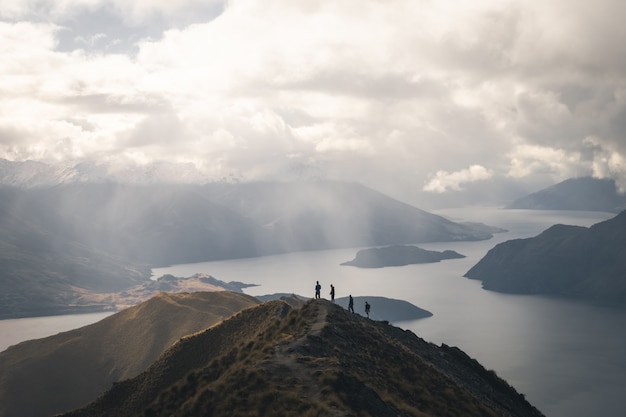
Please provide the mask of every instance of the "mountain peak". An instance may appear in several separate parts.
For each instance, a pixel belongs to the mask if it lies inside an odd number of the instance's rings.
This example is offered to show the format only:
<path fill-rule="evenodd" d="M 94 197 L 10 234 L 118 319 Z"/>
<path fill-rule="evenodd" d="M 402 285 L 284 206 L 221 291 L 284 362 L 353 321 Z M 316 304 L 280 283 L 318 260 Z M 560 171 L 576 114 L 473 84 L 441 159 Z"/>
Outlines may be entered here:
<path fill-rule="evenodd" d="M 146 371 L 135 378 L 118 383 L 98 400 L 85 408 L 71 412 L 64 416 L 136 416 L 259 415 L 337 415 L 391 416 L 406 415 L 436 416 L 443 415 L 485 416 L 538 416 L 542 415 L 511 387 L 458 349 L 446 346 L 438 347 L 394 326 L 361 317 L 325 300 L 312 300 L 296 308 L 283 301 L 271 301 L 244 310 L 218 325 L 180 340 Z"/>
<path fill-rule="evenodd" d="M 626 196 L 618 190 L 614 179 L 601 179 L 589 177 L 581 177 L 579 178 L 572 178 L 520 198 L 510 204 L 505 208 L 512 209 L 562 210 L 602 211 L 611 212 L 618 212 L 626 208 Z"/>

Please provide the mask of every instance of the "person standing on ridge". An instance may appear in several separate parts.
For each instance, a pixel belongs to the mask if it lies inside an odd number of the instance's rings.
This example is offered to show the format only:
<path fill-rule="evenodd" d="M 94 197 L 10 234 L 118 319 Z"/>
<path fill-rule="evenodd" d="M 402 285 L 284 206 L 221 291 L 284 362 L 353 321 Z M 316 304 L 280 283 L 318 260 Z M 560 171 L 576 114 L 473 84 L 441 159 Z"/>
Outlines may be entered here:
<path fill-rule="evenodd" d="M 365 305 L 365 311 L 368 318 L 369 318 L 370 308 L 371 307 L 369 303 L 366 300 Z"/>
<path fill-rule="evenodd" d="M 335 289 L 333 285 L 333 284 L 330 285 L 331 289 L 330 294 L 331 298 L 331 302 L 334 303 L 335 295 Z"/>
<path fill-rule="evenodd" d="M 354 313 L 354 306 L 353 308 L 354 303 L 353 299 L 351 295 L 349 295 L 349 299 L 348 310 Z"/>
<path fill-rule="evenodd" d="M 319 281 L 316 282 L 315 291 L 315 297 L 316 299 L 320 299 L 322 297 L 320 296 L 321 290 L 321 284 L 320 286 Z"/>

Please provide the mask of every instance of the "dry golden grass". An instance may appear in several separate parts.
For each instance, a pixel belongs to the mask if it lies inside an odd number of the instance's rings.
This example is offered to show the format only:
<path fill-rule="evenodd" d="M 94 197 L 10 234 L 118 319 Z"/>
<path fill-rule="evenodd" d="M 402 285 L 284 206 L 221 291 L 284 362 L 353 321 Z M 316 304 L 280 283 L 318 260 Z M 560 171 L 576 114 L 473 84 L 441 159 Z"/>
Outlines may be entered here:
<path fill-rule="evenodd" d="M 241 310 L 258 304 L 257 300 L 247 295 L 228 292 L 201 292 L 197 293 L 160 293 L 148 301 L 120 312 L 92 325 L 46 338 L 22 343 L 0 353 L 0 417 L 29 416 L 46 416 L 84 405 L 111 387 L 114 382 L 136 376 L 150 365 L 167 349 L 184 336 L 207 328 Z"/>
<path fill-rule="evenodd" d="M 507 384 L 456 348 L 433 346 L 410 333 L 381 322 L 375 322 L 350 313 L 324 300 L 312 300 L 298 309 L 280 301 L 272 301 L 242 311 L 231 318 L 207 330 L 186 338 L 177 343 L 146 371 L 137 377 L 120 383 L 94 403 L 83 409 L 68 413 L 64 417 L 132 416 L 167 417 L 223 416 L 367 416 L 378 417 L 417 416 L 421 417 L 448 416 L 506 416 L 537 417 L 542 416 Z"/>

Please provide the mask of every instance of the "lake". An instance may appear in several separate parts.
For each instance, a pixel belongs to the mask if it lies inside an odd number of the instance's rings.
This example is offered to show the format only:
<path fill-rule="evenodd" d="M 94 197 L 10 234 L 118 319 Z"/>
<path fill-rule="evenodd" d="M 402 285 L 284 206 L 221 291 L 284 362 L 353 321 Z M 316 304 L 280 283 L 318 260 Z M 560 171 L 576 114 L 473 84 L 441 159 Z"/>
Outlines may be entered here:
<path fill-rule="evenodd" d="M 114 313 L 112 312 L 101 312 L 99 313 L 77 314 L 11 319 L 0 320 L 0 351 L 4 350 L 8 347 L 23 341 L 41 338 L 78 328 L 97 322 Z"/>
<path fill-rule="evenodd" d="M 322 283 L 322 296 L 329 298 L 330 283 L 336 287 L 336 296 L 382 296 L 406 300 L 433 313 L 434 317 L 410 322 L 393 323 L 433 343 L 457 346 L 505 379 L 548 417 L 626 416 L 626 405 L 622 398 L 626 388 L 626 310 L 594 306 L 583 303 L 538 296 L 509 295 L 483 290 L 480 282 L 463 278 L 464 274 L 496 244 L 506 240 L 535 236 L 553 224 L 560 223 L 587 226 L 615 216 L 609 213 L 506 210 L 494 208 L 475 208 L 436 211 L 454 221 L 478 221 L 510 230 L 488 241 L 420 244 L 423 249 L 438 250 L 452 249 L 467 257 L 435 263 L 376 269 L 362 269 L 339 264 L 353 258 L 357 249 L 305 252 L 259 258 L 181 265 L 153 270 L 154 277 L 169 273 L 179 276 L 189 276 L 197 272 L 204 272 L 224 281 L 237 281 L 259 284 L 244 291 L 250 294 L 295 293 L 313 298 L 315 281 Z M 355 310 L 364 315 L 364 306 L 356 305 Z"/>
<path fill-rule="evenodd" d="M 335 285 L 337 298 L 351 294 L 355 296 L 381 296 L 406 300 L 433 313 L 433 317 L 415 321 L 394 323 L 433 343 L 457 346 L 510 383 L 548 417 L 626 416 L 626 403 L 621 399 L 626 390 L 626 309 L 609 308 L 549 297 L 511 295 L 482 290 L 480 282 L 462 277 L 495 244 L 507 240 L 534 236 L 553 224 L 560 223 L 587 226 L 615 216 L 609 213 L 506 210 L 495 208 L 466 208 L 434 212 L 456 221 L 478 221 L 510 230 L 487 241 L 420 244 L 423 249 L 438 250 L 452 249 L 467 257 L 438 263 L 376 269 L 362 269 L 338 264 L 354 258 L 357 249 L 347 249 L 297 253 L 257 258 L 179 265 L 153 270 L 155 278 L 167 273 L 179 276 L 190 276 L 199 272 L 207 273 L 223 281 L 239 281 L 258 285 L 244 290 L 249 294 L 293 293 L 313 297 L 315 281 L 322 283 L 322 297 L 329 298 L 330 283 Z M 36 326 L 37 320 L 52 320 L 62 324 L 68 316 L 0 321 L 0 334 L 5 335 L 4 322 L 12 322 L 24 331 L 30 326 Z M 54 326 L 48 321 L 47 333 L 34 337 L 42 337 L 56 332 Z M 363 306 L 355 305 L 356 311 L 364 315 Z M 377 305 L 372 305 L 373 314 Z"/>

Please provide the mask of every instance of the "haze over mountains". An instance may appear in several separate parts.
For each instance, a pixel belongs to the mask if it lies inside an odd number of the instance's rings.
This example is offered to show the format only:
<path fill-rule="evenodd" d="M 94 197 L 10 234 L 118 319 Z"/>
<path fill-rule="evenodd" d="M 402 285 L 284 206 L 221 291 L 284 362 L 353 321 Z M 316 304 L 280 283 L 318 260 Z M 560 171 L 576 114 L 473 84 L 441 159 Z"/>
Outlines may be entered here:
<path fill-rule="evenodd" d="M 506 208 L 513 209 L 563 210 L 604 211 L 618 213 L 626 208 L 626 194 L 618 190 L 614 179 L 600 179 L 587 177 L 569 179 L 549 187 L 519 198 L 506 206 Z"/>
<path fill-rule="evenodd" d="M 261 255 L 288 251 L 442 241 L 487 239 L 493 230 L 483 225 L 454 223 L 395 200 L 357 184 L 318 181 L 301 184 L 279 183 L 180 185 L 124 185 L 112 183 L 73 183 L 44 187 L 0 189 L 0 273 L 2 317 L 68 312 L 70 308 L 99 308 L 103 305 L 83 303 L 85 293 L 128 292 L 137 287 L 169 285 L 173 278 L 149 282 L 149 266 Z M 238 405 L 270 410 L 275 400 L 295 406 L 299 414 L 335 411 L 342 406 L 361 414 L 374 410 L 375 415 L 397 415 L 414 410 L 436 416 L 438 412 L 477 415 L 539 415 L 520 396 L 456 348 L 428 346 L 383 323 L 358 322 L 359 318 L 345 318 L 333 305 L 291 314 L 293 306 L 275 303 L 257 311 L 262 318 L 246 316 L 227 330 L 203 332 L 205 339 L 185 338 L 143 375 L 119 383 L 97 403 L 70 415 L 170 415 L 175 408 L 183 415 L 225 412 Z M 502 291 L 564 295 L 626 305 L 622 243 L 618 232 L 626 231 L 626 223 L 620 221 L 595 229 L 591 237 L 581 232 L 588 229 L 555 225 L 526 247 L 512 241 L 494 249 L 497 269 L 488 270 L 482 262 L 474 268 L 483 271 L 484 288 Z M 126 329 L 122 339 L 138 336 L 136 341 L 159 339 L 158 348 L 148 343 L 149 354 L 162 353 L 174 339 L 161 337 L 174 331 L 162 318 L 176 315 L 160 310 L 150 319 L 125 318 L 128 325 L 142 325 L 145 333 Z M 107 378 L 98 379 L 99 391 L 122 378 L 132 378 L 130 362 L 146 366 L 154 360 L 134 357 L 117 367 L 106 351 L 95 364 L 98 370 L 111 370 Z M 83 331 L 57 342 L 69 348 L 85 334 L 94 347 L 110 348 L 106 341 L 95 342 L 100 331 Z M 60 353 L 51 348 L 52 365 L 30 367 L 58 373 L 62 360 L 85 359 L 76 353 Z M 79 383 L 71 391 L 78 394 L 88 389 L 74 367 L 68 381 Z M 296 400 L 280 382 L 291 374 L 300 395 Z M 404 375 L 396 356 L 418 364 Z M 41 385 L 43 399 L 54 397 L 55 389 Z M 387 348 L 391 357 L 379 362 L 372 359 Z M 77 367 L 86 374 L 94 370 L 87 365 Z M 320 332 L 327 327 L 324 343 L 319 343 Z M 318 319 L 323 316 L 339 319 L 329 323 Z M 419 356 L 405 356 L 407 350 L 419 351 Z M 195 311 L 203 324 L 203 307 Z M 365 338 L 350 332 L 357 327 Z M 16 399 L 25 390 L 11 391 Z M 415 384 L 415 374 L 426 375 Z M 573 268 L 559 271 L 565 263 Z M 29 358 L 25 368 L 37 361 Z M 127 352 L 138 355 L 138 348 Z M 529 272 L 528 264 L 538 268 Z"/>
<path fill-rule="evenodd" d="M 259 256 L 294 251 L 411 244 L 428 242 L 488 239 L 496 230 L 481 224 L 455 223 L 389 197 L 358 184 L 326 181 L 245 183 L 227 182 L 193 185 L 202 181 L 190 173 L 175 178 L 186 178 L 187 184 L 158 184 L 181 167 L 165 164 L 143 171 L 131 172 L 123 185 L 112 181 L 122 178 L 105 165 L 88 162 L 64 168 L 36 162 L 13 162 L 0 159 L 0 184 L 9 184 L 0 190 L 0 318 L 80 312 L 116 308 L 110 304 L 95 302 L 84 294 L 127 291 L 149 281 L 151 267 L 185 263 Z M 579 177 L 516 200 L 508 208 L 524 208 L 613 211 L 626 204 L 625 197 L 617 192 L 613 181 Z"/>
<path fill-rule="evenodd" d="M 165 162 L 153 163 L 148 166 L 129 165 L 122 167 L 96 161 L 84 161 L 77 163 L 62 163 L 54 164 L 31 160 L 21 161 L 12 161 L 0 158 L 0 185 L 24 188 L 44 187 L 82 183 L 121 183 L 138 185 L 159 184 L 200 184 L 208 182 L 193 168 L 184 164 L 169 163 Z M 237 181 L 236 177 L 229 180 Z"/>
<path fill-rule="evenodd" d="M 126 185 L 110 183 L 74 183 L 49 187 L 20 188 L 0 187 L 0 286 L 1 293 L 0 318 L 61 313 L 88 306 L 80 296 L 85 292 L 106 292 L 126 290 L 150 279 L 150 267 L 174 264 L 259 256 L 294 251 L 407 243 L 488 239 L 492 235 L 480 226 L 459 224 L 403 203 L 358 184 L 323 182 L 183 185 Z"/>

